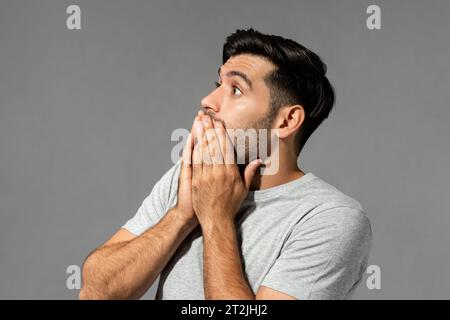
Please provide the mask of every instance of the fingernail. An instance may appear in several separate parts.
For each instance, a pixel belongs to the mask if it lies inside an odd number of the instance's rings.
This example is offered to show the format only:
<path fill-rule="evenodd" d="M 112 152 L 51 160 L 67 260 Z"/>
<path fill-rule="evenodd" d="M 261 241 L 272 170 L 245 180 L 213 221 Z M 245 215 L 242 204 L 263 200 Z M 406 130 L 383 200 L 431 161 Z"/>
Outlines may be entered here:
<path fill-rule="evenodd" d="M 205 125 L 209 123 L 210 119 L 208 115 L 206 115 L 203 117 L 203 121 Z"/>
<path fill-rule="evenodd" d="M 262 163 L 261 159 L 256 159 L 252 161 L 252 165 L 258 165 Z"/>

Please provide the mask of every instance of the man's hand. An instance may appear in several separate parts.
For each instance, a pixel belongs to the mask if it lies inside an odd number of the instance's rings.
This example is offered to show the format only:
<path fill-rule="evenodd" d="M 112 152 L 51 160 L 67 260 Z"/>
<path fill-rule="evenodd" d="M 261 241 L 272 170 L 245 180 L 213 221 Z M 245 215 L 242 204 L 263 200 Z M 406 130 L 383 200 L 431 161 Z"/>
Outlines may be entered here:
<path fill-rule="evenodd" d="M 192 178 L 192 202 L 194 211 L 199 221 L 203 231 L 211 230 L 214 226 L 219 226 L 226 223 L 234 223 L 234 219 L 243 201 L 247 195 L 253 178 L 257 169 L 261 163 L 259 159 L 252 161 L 245 169 L 243 178 L 241 178 L 240 172 L 235 160 L 233 144 L 222 123 L 212 119 L 206 115 L 200 114 L 200 119 L 196 119 L 194 123 L 195 140 L 197 141 L 193 149 L 192 158 L 193 167 Z"/>
<path fill-rule="evenodd" d="M 184 148 L 180 165 L 180 174 L 178 184 L 177 203 L 175 208 L 181 219 L 185 219 L 194 223 L 198 225 L 198 220 L 194 212 L 192 201 L 192 155 L 194 144 L 194 127 L 195 121 L 200 118 L 196 116 L 185 146 Z"/>

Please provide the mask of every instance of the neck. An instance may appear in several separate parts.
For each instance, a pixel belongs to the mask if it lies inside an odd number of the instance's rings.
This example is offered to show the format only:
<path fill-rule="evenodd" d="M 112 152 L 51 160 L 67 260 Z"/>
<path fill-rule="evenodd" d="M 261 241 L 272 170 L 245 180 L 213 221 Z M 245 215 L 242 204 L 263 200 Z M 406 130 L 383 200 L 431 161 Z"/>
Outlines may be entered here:
<path fill-rule="evenodd" d="M 298 167 L 297 162 L 298 161 L 281 162 L 280 160 L 280 164 L 284 162 L 284 165 L 280 165 L 278 169 L 276 174 L 268 175 L 261 175 L 258 170 L 251 184 L 250 191 L 267 189 L 273 187 L 284 184 L 297 179 L 305 175 L 305 173 Z M 241 172 L 246 167 L 241 168 Z"/>

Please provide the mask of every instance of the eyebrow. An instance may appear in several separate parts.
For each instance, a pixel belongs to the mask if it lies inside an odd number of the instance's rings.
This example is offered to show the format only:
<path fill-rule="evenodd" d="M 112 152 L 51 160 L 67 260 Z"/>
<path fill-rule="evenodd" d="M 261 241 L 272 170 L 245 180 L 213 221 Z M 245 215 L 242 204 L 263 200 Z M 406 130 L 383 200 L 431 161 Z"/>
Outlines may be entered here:
<path fill-rule="evenodd" d="M 230 70 L 232 71 L 228 71 L 225 75 L 228 77 L 237 76 L 243 79 L 250 88 L 251 90 L 253 87 L 253 86 L 252 82 L 246 74 L 242 72 L 234 70 Z M 221 70 L 221 66 L 218 70 L 219 78 L 220 76 Z"/>

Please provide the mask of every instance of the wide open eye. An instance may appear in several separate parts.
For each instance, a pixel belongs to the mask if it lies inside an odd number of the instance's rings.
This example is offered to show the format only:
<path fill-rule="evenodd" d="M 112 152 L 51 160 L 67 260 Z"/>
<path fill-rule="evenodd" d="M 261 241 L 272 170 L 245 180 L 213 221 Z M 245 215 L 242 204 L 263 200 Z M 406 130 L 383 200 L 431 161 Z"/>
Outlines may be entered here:
<path fill-rule="evenodd" d="M 234 85 L 232 87 L 232 91 L 233 95 L 241 96 L 243 94 L 240 88 Z M 215 88 L 217 88 L 221 86 L 221 83 L 220 83 L 216 81 L 214 82 Z M 239 93 L 236 93 L 237 92 Z"/>
<path fill-rule="evenodd" d="M 234 94 L 239 96 L 242 95 L 242 91 L 236 86 L 233 86 L 233 92 L 237 92 L 234 90 L 236 90 L 240 93 L 238 94 Z"/>

